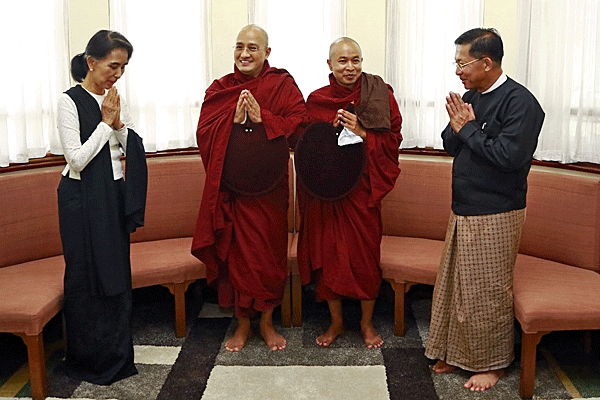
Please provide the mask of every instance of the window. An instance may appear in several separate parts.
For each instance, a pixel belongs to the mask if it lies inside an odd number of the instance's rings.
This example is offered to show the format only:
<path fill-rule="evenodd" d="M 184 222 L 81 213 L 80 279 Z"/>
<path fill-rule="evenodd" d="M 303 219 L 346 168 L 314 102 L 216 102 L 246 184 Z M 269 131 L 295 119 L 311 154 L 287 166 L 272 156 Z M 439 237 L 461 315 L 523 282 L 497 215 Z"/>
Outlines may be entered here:
<path fill-rule="evenodd" d="M 118 84 L 120 92 L 125 96 L 140 135 L 144 138 L 144 144 L 147 152 L 196 146 L 195 133 L 204 92 L 208 85 L 210 28 L 208 7 L 211 1 L 170 0 L 165 7 L 150 4 L 145 0 L 110 0 L 110 13 L 111 29 L 117 30 L 127 37 L 135 49 L 125 74 Z"/>
<path fill-rule="evenodd" d="M 466 30 L 483 25 L 483 0 L 447 0 L 442 2 L 435 0 L 388 0 L 387 68 L 387 77 L 395 92 L 403 118 L 402 134 L 403 138 L 402 148 L 424 147 L 443 148 L 441 132 L 448 123 L 448 116 L 445 109 L 445 98 L 451 90 L 463 94 L 464 88 L 455 74 L 455 69 L 452 64 L 455 54 L 454 40 Z"/>
<path fill-rule="evenodd" d="M 519 2 L 519 60 L 518 80 L 533 92 L 546 113 L 545 119 L 534 158 L 564 163 L 585 162 L 600 163 L 600 6 L 597 0 L 568 1 L 529 0 Z"/>
<path fill-rule="evenodd" d="M 45 157 L 48 151 L 57 154 L 62 154 L 56 123 L 56 103 L 60 93 L 69 88 L 69 61 L 65 19 L 66 14 L 64 0 L 33 0 L 24 2 L 20 1 L 4 2 L 0 16 L 0 43 L 3 53 L 0 73 L 3 78 L 3 87 L 0 91 L 0 167 L 5 167 L 12 163 L 27 163 L 30 158 Z"/>

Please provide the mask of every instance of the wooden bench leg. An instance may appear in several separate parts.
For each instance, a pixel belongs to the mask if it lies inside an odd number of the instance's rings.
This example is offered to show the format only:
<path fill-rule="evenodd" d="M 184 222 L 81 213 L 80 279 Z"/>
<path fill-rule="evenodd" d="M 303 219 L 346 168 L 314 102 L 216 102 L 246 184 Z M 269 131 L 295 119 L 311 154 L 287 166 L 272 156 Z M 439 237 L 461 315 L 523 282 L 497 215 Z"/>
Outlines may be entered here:
<path fill-rule="evenodd" d="M 395 294 L 394 311 L 394 336 L 404 336 L 405 334 L 405 282 L 398 283 L 394 282 L 393 286 Z"/>
<path fill-rule="evenodd" d="M 303 318 L 302 315 L 302 288 L 301 279 L 300 275 L 291 275 L 291 283 L 292 315 L 292 325 L 295 327 L 301 327 Z"/>
<path fill-rule="evenodd" d="M 394 292 L 394 335 L 401 337 L 405 335 L 405 295 L 408 290 L 415 284 L 408 282 L 396 282 L 392 280 L 387 280 L 391 285 Z"/>
<path fill-rule="evenodd" d="M 541 332 L 530 334 L 522 332 L 521 362 L 520 383 L 520 396 L 523 398 L 532 398 L 533 396 L 535 379 L 536 361 L 536 356 L 537 346 L 543 336 L 550 332 Z"/>
<path fill-rule="evenodd" d="M 37 335 L 31 335 L 19 334 L 27 347 L 30 376 L 30 380 L 33 400 L 42 400 L 46 398 L 47 382 L 45 360 L 44 350 L 43 333 L 41 332 Z"/>
<path fill-rule="evenodd" d="M 163 284 L 163 286 L 167 287 L 174 296 L 175 308 L 175 334 L 177 338 L 185 337 L 187 333 L 186 322 L 185 293 L 190 285 L 195 280 L 193 280 L 177 283 L 173 283 Z"/>
<path fill-rule="evenodd" d="M 281 323 L 282 327 L 286 327 L 287 328 L 291 327 L 292 314 L 291 305 L 292 298 L 291 293 L 291 286 L 290 288 L 291 282 L 291 274 L 288 274 L 288 278 L 287 276 L 284 289 L 284 294 L 281 306 Z"/>

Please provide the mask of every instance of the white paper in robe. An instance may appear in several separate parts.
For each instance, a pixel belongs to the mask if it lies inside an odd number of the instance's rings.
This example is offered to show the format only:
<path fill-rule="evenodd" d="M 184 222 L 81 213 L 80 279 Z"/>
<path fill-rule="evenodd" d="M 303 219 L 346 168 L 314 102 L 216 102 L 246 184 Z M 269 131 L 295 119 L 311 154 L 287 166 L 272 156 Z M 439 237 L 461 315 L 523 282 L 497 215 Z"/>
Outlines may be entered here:
<path fill-rule="evenodd" d="M 342 131 L 339 133 L 338 138 L 338 146 L 343 146 L 363 142 L 363 139 L 350 130 L 345 127 L 344 127 Z"/>

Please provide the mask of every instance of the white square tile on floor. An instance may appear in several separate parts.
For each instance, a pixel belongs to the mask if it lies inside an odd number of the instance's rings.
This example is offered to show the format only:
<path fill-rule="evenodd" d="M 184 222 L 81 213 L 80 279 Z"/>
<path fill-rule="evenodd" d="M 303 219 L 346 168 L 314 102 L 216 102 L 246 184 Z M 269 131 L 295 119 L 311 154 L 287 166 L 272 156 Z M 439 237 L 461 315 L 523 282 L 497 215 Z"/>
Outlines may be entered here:
<path fill-rule="evenodd" d="M 134 364 L 173 365 L 177 359 L 181 348 L 180 346 L 161 346 L 139 345 L 134 345 Z"/>
<path fill-rule="evenodd" d="M 389 400 L 389 395 L 387 387 L 385 366 L 268 366 L 264 367 L 232 366 L 215 366 L 208 380 L 202 400 L 233 399 L 257 400 L 276 399 L 300 399 Z"/>

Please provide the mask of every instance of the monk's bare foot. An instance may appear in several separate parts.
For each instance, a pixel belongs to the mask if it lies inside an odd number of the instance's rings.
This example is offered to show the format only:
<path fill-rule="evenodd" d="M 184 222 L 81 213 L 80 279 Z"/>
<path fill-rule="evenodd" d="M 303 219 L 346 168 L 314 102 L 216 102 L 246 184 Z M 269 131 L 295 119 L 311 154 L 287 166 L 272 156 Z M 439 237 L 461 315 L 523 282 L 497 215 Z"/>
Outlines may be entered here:
<path fill-rule="evenodd" d="M 274 351 L 285 349 L 287 342 L 285 338 L 277 332 L 271 323 L 261 321 L 260 326 L 261 335 L 269 348 Z"/>
<path fill-rule="evenodd" d="M 329 347 L 337 338 L 339 336 L 345 331 L 342 325 L 332 324 L 325 333 L 321 335 L 316 338 L 316 342 L 319 346 L 324 347 Z"/>
<path fill-rule="evenodd" d="M 501 369 L 499 370 L 493 370 L 474 374 L 464 385 L 464 387 L 473 391 L 482 392 L 489 389 L 494 386 L 503 375 L 504 371 Z"/>
<path fill-rule="evenodd" d="M 384 342 L 374 329 L 371 323 L 361 325 L 361 330 L 363 335 L 364 343 L 368 349 L 376 349 L 382 346 Z"/>
<path fill-rule="evenodd" d="M 245 345 L 248 338 L 251 332 L 251 328 L 250 321 L 245 319 L 238 319 L 238 326 L 233 336 L 226 342 L 225 347 L 228 351 L 233 352 L 240 352 Z"/>
<path fill-rule="evenodd" d="M 442 360 L 438 360 L 436 364 L 432 367 L 433 371 L 439 374 L 442 373 L 448 373 L 453 371 L 457 367 L 448 364 L 444 361 Z"/>

